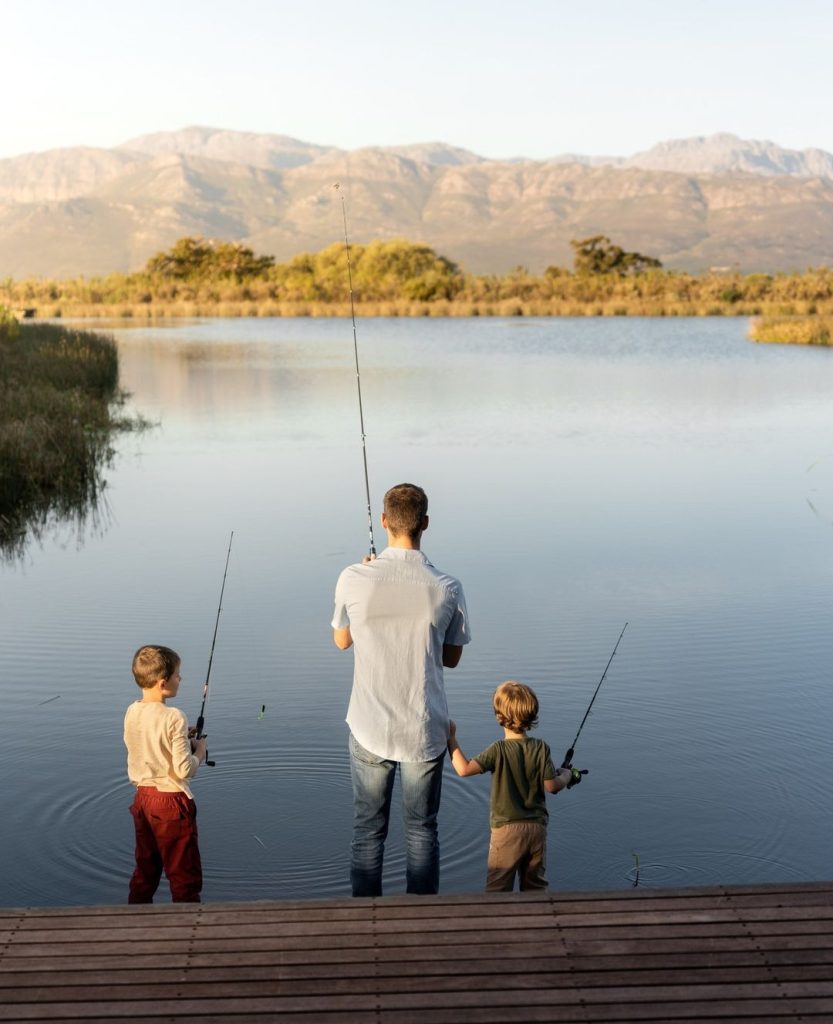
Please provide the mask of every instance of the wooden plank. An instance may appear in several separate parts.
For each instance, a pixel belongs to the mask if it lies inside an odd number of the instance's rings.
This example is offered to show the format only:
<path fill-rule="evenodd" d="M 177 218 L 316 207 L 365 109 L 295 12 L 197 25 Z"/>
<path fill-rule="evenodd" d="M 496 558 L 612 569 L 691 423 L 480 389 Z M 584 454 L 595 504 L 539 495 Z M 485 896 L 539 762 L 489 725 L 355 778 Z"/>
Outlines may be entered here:
<path fill-rule="evenodd" d="M 214 966 L 189 966 L 185 957 L 181 966 L 161 964 L 157 967 L 133 968 L 128 958 L 123 958 L 121 967 L 86 963 L 86 970 L 49 968 L 44 961 L 36 961 L 41 968 L 0 974 L 0 990 L 42 986 L 107 985 L 187 982 L 198 985 L 231 980 L 244 981 L 366 977 L 370 968 L 378 978 L 394 977 L 427 979 L 444 975 L 482 974 L 505 978 L 507 986 L 513 985 L 513 975 L 558 972 L 571 975 L 578 984 L 602 984 L 605 979 L 619 977 L 635 984 L 650 978 L 658 982 L 669 981 L 684 974 L 694 982 L 710 979 L 750 978 L 797 980 L 803 977 L 830 978 L 833 974 L 833 955 L 829 952 L 783 950 L 765 957 L 759 952 L 698 954 L 619 958 L 575 958 L 542 956 L 513 960 L 504 957 L 423 961 L 384 961 L 377 958 L 356 963 L 286 963 L 283 959 L 267 964 L 230 963 L 226 960 Z"/>
<path fill-rule="evenodd" d="M 302 910 L 309 909 L 339 909 L 348 905 L 357 909 L 377 905 L 377 909 L 392 909 L 419 908 L 433 904 L 444 907 L 492 904 L 501 905 L 509 901 L 517 904 L 543 902 L 554 904 L 569 902 L 588 907 L 600 902 L 612 901 L 619 906 L 630 901 L 719 897 L 724 899 L 743 900 L 759 897 L 768 900 L 781 896 L 794 897 L 800 894 L 833 896 L 833 883 L 828 881 L 817 882 L 775 883 L 759 885 L 670 888 L 607 890 L 581 892 L 549 890 L 539 893 L 490 894 L 480 893 L 427 896 L 392 895 L 381 898 L 280 901 L 258 901 L 244 904 L 254 912 L 279 908 Z M 115 908 L 111 906 L 0 908 L 0 918 L 30 915 L 62 916 L 111 914 L 117 909 L 135 914 L 188 914 L 229 910 L 236 913 L 242 906 L 237 901 L 199 904 L 164 904 Z"/>
<path fill-rule="evenodd" d="M 625 977 L 630 985 L 642 979 L 672 980 L 683 973 L 697 980 L 760 976 L 763 980 L 774 977 L 797 980 L 800 976 L 832 978 L 833 956 L 789 958 L 788 952 L 775 963 L 756 951 L 744 956 L 722 953 L 706 958 L 701 956 L 669 957 L 663 961 L 656 957 L 606 958 L 574 958 L 547 956 L 513 961 L 502 958 L 388 962 L 375 958 L 359 962 L 242 964 L 228 962 L 212 967 L 191 966 L 132 969 L 128 966 L 91 968 L 87 971 L 44 969 L 5 973 L 0 980 L 0 989 L 47 986 L 80 986 L 160 983 L 165 984 L 188 982 L 196 985 L 211 984 L 226 981 L 293 980 L 364 977 L 370 972 L 380 977 L 432 979 L 450 975 L 503 975 L 508 986 L 513 986 L 515 977 L 530 974 L 569 975 L 585 984 L 601 984 L 605 979 Z"/>
<path fill-rule="evenodd" d="M 636 1015 L 627 1017 L 600 1015 L 580 1007 L 558 1008 L 514 1007 L 491 1011 L 488 1007 L 477 1011 L 477 1015 L 467 1014 L 464 1021 L 485 1024 L 536 1024 L 543 1021 L 552 1024 L 638 1024 L 641 1018 Z M 336 1011 L 332 1013 L 318 1013 L 312 1018 L 308 1013 L 280 1015 L 280 1024 L 319 1024 L 369 1024 L 370 1020 L 376 1024 L 462 1024 L 458 1011 L 425 1009 L 418 1011 L 378 1012 L 371 1017 L 362 1012 Z M 667 1017 L 669 1024 L 699 1024 L 703 1021 L 734 1021 L 746 1024 L 794 1024 L 799 1020 L 816 1020 L 829 1024 L 829 1019 L 823 1015 L 782 1014 L 771 1011 L 765 1016 L 749 1016 L 744 1013 L 729 1017 L 715 1011 L 706 1017 L 700 1015 Z M 184 1017 L 134 1017 L 130 1024 L 182 1024 Z M 276 1018 L 273 1013 L 248 1015 L 234 1020 L 248 1024 L 275 1024 Z M 229 1016 L 204 1016 L 199 1017 L 199 1024 L 229 1024 Z M 77 1020 L 50 1018 L 49 1024 L 77 1024 Z"/>
<path fill-rule="evenodd" d="M 648 955 L 665 952 L 688 953 L 725 950 L 829 949 L 833 946 L 833 935 L 789 935 L 751 936 L 729 932 L 719 935 L 669 937 L 660 933 L 657 937 L 642 939 L 602 938 L 590 941 L 578 941 L 567 937 L 563 939 L 569 956 L 597 956 Z M 357 945 L 354 936 L 332 937 L 324 951 L 316 940 L 287 942 L 276 938 L 253 940 L 238 940 L 230 936 L 225 944 L 192 950 L 204 963 L 208 954 L 217 953 L 220 959 L 250 960 L 253 954 L 262 953 L 267 959 L 279 957 L 318 961 L 367 958 L 367 944 Z M 459 935 L 409 935 L 410 943 L 400 943 L 387 954 L 406 959 L 418 958 L 448 957 L 450 948 L 459 945 Z M 20 959 L 78 957 L 78 943 L 67 946 L 47 943 L 7 948 L 3 958 L 3 970 Z M 173 944 L 168 948 L 165 944 L 148 942 L 131 952 L 128 959 L 139 964 L 138 956 L 145 956 L 149 964 L 182 953 L 182 945 Z M 504 950 L 507 956 L 522 956 L 541 951 L 541 941 L 523 943 L 516 954 L 504 945 L 496 944 L 493 936 L 477 946 L 486 953 Z M 92 958 L 108 959 L 115 951 L 112 945 L 89 944 L 82 957 L 88 961 Z"/>
<path fill-rule="evenodd" d="M 87 916 L 81 915 L 53 918 L 43 915 L 26 915 L 15 930 L 19 933 L 48 929 L 52 931 L 69 931 L 142 929 L 169 930 L 172 936 L 183 929 L 198 927 L 202 929 L 215 928 L 295 925 L 305 928 L 320 924 L 332 927 L 339 923 L 361 927 L 371 918 L 376 924 L 414 928 L 430 926 L 439 921 L 460 921 L 459 907 L 419 907 L 400 917 L 393 908 L 360 912 L 348 906 L 335 911 L 282 909 L 279 905 L 267 909 L 237 909 L 232 912 L 195 911 L 188 915 L 134 915 L 132 910 L 111 910 L 108 915 Z M 741 912 L 747 920 L 781 920 L 785 917 L 833 919 L 833 893 L 829 902 L 808 901 L 808 895 L 802 894 L 802 903 L 785 905 L 781 902 L 740 908 L 729 901 L 640 901 L 638 906 L 623 907 L 607 900 L 603 911 L 571 906 L 569 911 L 544 902 L 511 905 L 500 916 L 501 920 L 512 919 L 528 924 L 532 919 L 544 921 L 555 916 L 560 925 L 623 924 L 648 923 L 659 918 L 664 922 L 696 920 L 736 920 Z M 494 904 L 467 908 L 463 923 L 464 927 L 488 926 L 496 917 Z"/>
<path fill-rule="evenodd" d="M 613 919 L 532 917 L 508 915 L 478 919 L 475 923 L 469 918 L 443 919 L 441 926 L 446 937 L 456 935 L 458 941 L 478 941 L 478 937 L 490 933 L 538 932 L 542 938 L 557 929 L 563 932 L 569 930 L 580 940 L 598 939 L 607 940 L 629 935 L 644 939 L 659 936 L 741 934 L 761 936 L 776 934 L 833 934 L 833 914 L 826 910 L 808 913 L 807 908 L 786 909 L 780 916 L 767 913 L 763 916 L 715 912 L 705 915 L 655 914 L 613 915 Z M 371 929 L 382 941 L 390 935 L 400 945 L 422 940 L 440 927 L 438 920 L 389 920 L 367 921 L 270 922 L 238 925 L 234 930 L 235 938 L 245 941 L 269 940 L 273 936 L 285 943 L 295 939 L 325 943 L 351 937 L 362 938 Z M 29 945 L 37 946 L 54 939 L 60 948 L 83 944 L 98 952 L 100 945 L 129 940 L 139 950 L 144 942 L 178 943 L 195 939 L 207 948 L 229 940 L 229 926 L 215 928 L 195 922 L 191 927 L 158 929 L 152 926 L 76 930 L 23 929 L 10 934 L 5 942 L 9 951 Z"/>
<path fill-rule="evenodd" d="M 519 1000 L 524 1000 L 527 990 L 548 990 L 558 1002 L 558 989 L 579 992 L 584 1003 L 609 1000 L 612 994 L 622 1002 L 621 991 L 662 993 L 666 999 L 696 992 L 699 998 L 711 999 L 741 993 L 756 998 L 780 998 L 786 995 L 815 996 L 832 994 L 829 968 L 797 969 L 782 973 L 774 980 L 770 969 L 746 969 L 741 975 L 734 969 L 716 969 L 692 972 L 681 988 L 679 972 L 646 970 L 629 972 L 625 989 L 620 972 L 573 974 L 569 972 L 533 971 L 503 976 L 494 972 L 458 972 L 437 976 L 400 976 L 376 977 L 374 973 L 350 978 L 319 977 L 306 979 L 283 976 L 282 972 L 254 980 L 230 976 L 225 980 L 213 979 L 197 982 L 187 977 L 169 981 L 158 977 L 152 983 L 154 998 L 160 1001 L 176 1001 L 188 991 L 198 992 L 202 1000 L 313 996 L 424 994 L 428 991 L 441 1002 L 447 993 L 471 992 L 514 992 Z M 86 1002 L 133 999 L 137 992 L 145 991 L 135 981 L 114 983 L 111 979 L 99 978 L 95 985 L 23 986 L 4 993 L 5 1004 Z"/>
<path fill-rule="evenodd" d="M 694 992 L 687 985 L 597 990 L 529 990 L 520 997 L 514 992 L 492 991 L 395 993 L 376 993 L 324 996 L 281 996 L 207 999 L 182 996 L 176 1002 L 177 1014 L 201 1017 L 210 1013 L 242 1016 L 251 1013 L 302 1013 L 332 1012 L 340 1009 L 367 1012 L 423 1009 L 428 1006 L 460 1010 L 523 1006 L 553 1007 L 580 1006 L 601 1014 L 607 1009 L 626 1020 L 636 1007 L 644 1019 L 672 1019 L 668 1010 L 674 1009 L 674 1017 L 682 1017 L 681 1010 L 690 1013 L 695 1006 L 718 1006 L 725 1017 L 729 1007 L 763 1015 L 776 1003 L 779 1012 L 803 1013 L 830 1011 L 833 982 L 811 984 L 746 986 L 742 984 L 698 987 Z M 170 1013 L 170 1007 L 157 999 L 78 1002 L 51 1002 L 34 1006 L 0 1006 L 0 1020 L 42 1019 L 44 1009 L 48 1008 L 51 1016 L 81 1019 L 97 1016 L 115 1020 L 132 1020 L 138 1015 L 149 1017 Z"/>
<path fill-rule="evenodd" d="M 134 954 L 178 952 L 188 942 L 197 943 L 203 953 L 233 950 L 342 948 L 365 940 L 371 933 L 378 943 L 401 947 L 417 947 L 430 943 L 453 946 L 462 942 L 475 945 L 492 942 L 496 936 L 518 935 L 525 942 L 567 941 L 569 950 L 585 950 L 594 943 L 616 949 L 616 943 L 641 943 L 659 940 L 674 944 L 671 948 L 680 949 L 680 943 L 705 939 L 731 940 L 749 938 L 764 943 L 771 938 L 812 937 L 819 946 L 826 946 L 833 942 L 833 921 L 826 920 L 753 922 L 743 921 L 675 923 L 666 927 L 661 923 L 631 927 L 627 925 L 574 928 L 557 928 L 552 922 L 490 919 L 490 926 L 471 931 L 460 922 L 448 921 L 443 929 L 410 930 L 405 922 L 399 931 L 389 922 L 358 926 L 324 928 L 320 924 L 308 929 L 298 926 L 240 929 L 239 934 L 220 929 L 215 932 L 185 931 L 175 936 L 156 934 L 153 930 L 132 936 L 114 929 L 91 936 L 56 934 L 46 931 L 14 934 L 5 945 L 4 957 L 43 955 L 59 956 L 76 954 L 81 946 L 91 956 L 105 956 L 114 952 L 116 944 L 129 941 Z"/>
<path fill-rule="evenodd" d="M 629 1016 L 624 1017 L 599 1009 L 589 1010 L 580 1006 L 570 1007 L 522 1007 L 479 1008 L 476 1017 L 469 1012 L 464 1019 L 467 1024 L 536 1024 L 543 1021 L 558 1024 L 631 1024 L 650 1018 L 638 1016 L 639 1008 L 634 1008 Z M 280 1024 L 358 1024 L 440 1024 L 462 1024 L 459 1011 L 426 1007 L 418 1010 L 378 1012 L 371 1017 L 363 1011 L 317 1012 L 314 1017 L 304 1013 L 280 1014 Z M 699 1024 L 703 1021 L 741 1021 L 745 1024 L 794 1024 L 798 1020 L 830 1021 L 823 1014 L 789 1013 L 786 1007 L 759 1015 L 740 1012 L 728 1017 L 718 1009 L 703 1017 L 694 1007 L 694 1016 L 666 1016 L 667 1021 L 677 1024 Z M 232 1020 L 249 1024 L 275 1024 L 276 1018 L 273 1012 L 247 1014 L 245 1018 L 208 1014 L 199 1016 L 199 1024 L 228 1024 Z M 133 1016 L 130 1024 L 182 1024 L 182 1016 L 162 1015 L 153 1017 Z M 50 1018 L 48 1024 L 78 1024 L 78 1018 Z M 662 1016 L 651 1019 L 663 1020 Z"/>
<path fill-rule="evenodd" d="M 145 907 L 49 908 L 0 912 L 0 1021 L 122 1020 L 150 1024 L 187 1019 L 205 1024 L 255 1024 L 259 1021 L 373 1021 L 382 1024 L 436 1024 L 465 1021 L 726 1021 L 833 1020 L 833 884 L 811 884 L 583 894 L 542 893 L 517 896 L 403 897 L 362 900 Z"/>
<path fill-rule="evenodd" d="M 569 940 L 568 955 L 607 957 L 630 954 L 647 956 L 690 955 L 727 952 L 768 951 L 773 955 L 792 950 L 816 950 L 820 955 L 833 949 L 833 937 L 827 934 L 787 936 L 738 936 L 731 933 L 720 936 L 662 936 L 658 939 L 626 939 L 576 940 L 571 933 L 555 933 L 559 942 Z M 61 968 L 94 969 L 103 964 L 141 967 L 159 963 L 159 952 L 164 949 L 166 965 L 184 966 L 192 962 L 192 955 L 181 943 L 168 946 L 151 944 L 144 953 L 125 936 L 125 940 L 102 949 L 96 959 L 88 956 L 83 945 L 50 943 L 18 946 L 6 950 L 7 958 L 0 958 L 0 971 L 25 969 L 24 965 L 37 965 L 43 956 Z M 201 944 L 194 949 L 193 957 L 198 963 L 208 965 L 221 963 L 231 957 L 238 963 L 264 963 L 299 953 L 314 963 L 366 956 L 372 945 L 354 943 L 348 936 L 347 943 L 309 943 L 301 937 L 285 944 L 272 939 L 264 945 L 238 940 L 231 931 L 218 949 Z M 430 943 L 423 943 L 423 936 L 409 936 L 401 943 L 386 941 L 372 954 L 386 959 L 407 961 L 447 959 L 449 955 L 442 934 L 434 934 Z M 477 947 L 478 956 L 497 955 L 507 959 L 540 955 L 541 948 L 538 933 L 529 938 L 519 934 L 508 947 L 499 934 L 483 933 L 468 943 Z"/>

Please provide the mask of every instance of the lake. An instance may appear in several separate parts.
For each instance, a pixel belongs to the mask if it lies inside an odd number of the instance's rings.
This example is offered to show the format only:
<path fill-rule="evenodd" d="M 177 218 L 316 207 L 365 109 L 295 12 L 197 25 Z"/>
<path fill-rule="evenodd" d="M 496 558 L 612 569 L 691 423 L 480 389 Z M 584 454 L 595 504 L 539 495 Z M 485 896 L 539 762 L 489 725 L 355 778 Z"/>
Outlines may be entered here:
<path fill-rule="evenodd" d="M 495 685 L 510 677 L 532 685 L 542 703 L 539 729 L 559 762 L 571 742 L 623 625 L 630 623 L 577 746 L 575 764 L 590 771 L 579 787 L 550 799 L 549 878 L 558 890 L 631 887 L 638 857 L 641 887 L 829 879 L 833 831 L 831 748 L 833 636 L 833 351 L 751 344 L 742 319 L 359 319 L 358 332 L 371 496 L 377 525 L 382 494 L 394 482 L 415 481 L 429 492 L 431 522 L 422 547 L 436 566 L 462 578 L 474 639 L 445 682 L 462 749 L 471 758 L 499 735 L 489 701 Z M 208 901 L 347 896 L 351 798 L 345 719 L 353 655 L 335 650 L 329 625 L 336 576 L 367 551 L 367 523 L 351 324 L 347 319 L 173 321 L 151 327 L 112 323 L 131 408 L 158 422 L 154 430 L 119 437 L 103 506 L 87 527 L 59 526 L 17 562 L 0 567 L 0 737 L 3 765 L 0 905 L 67 905 L 124 903 L 132 864 L 132 827 L 122 734 L 123 710 L 139 694 L 130 674 L 131 654 L 144 642 L 170 644 L 184 657 L 178 705 L 194 720 L 199 712 L 230 531 L 234 536 L 205 719 L 214 768 L 202 767 L 195 784 Z M 486 872 L 489 778 L 458 778 L 446 768 L 440 824 L 443 893 L 481 890 Z M 385 893 L 404 892 L 403 834 L 395 808 L 386 857 Z"/>

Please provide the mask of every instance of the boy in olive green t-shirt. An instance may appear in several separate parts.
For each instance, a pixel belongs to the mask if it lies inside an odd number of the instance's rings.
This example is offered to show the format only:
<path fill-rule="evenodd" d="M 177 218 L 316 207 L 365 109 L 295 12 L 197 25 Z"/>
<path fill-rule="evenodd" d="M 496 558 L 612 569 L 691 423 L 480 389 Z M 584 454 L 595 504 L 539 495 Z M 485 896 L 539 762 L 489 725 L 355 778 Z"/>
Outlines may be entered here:
<path fill-rule="evenodd" d="M 487 892 L 512 892 L 516 873 L 522 891 L 546 888 L 546 832 L 548 817 L 545 793 L 556 793 L 580 780 L 580 775 L 566 768 L 554 769 L 549 747 L 544 741 L 528 737 L 525 733 L 537 724 L 539 705 L 536 695 L 529 687 L 515 681 L 507 681 L 497 688 L 493 697 L 493 707 L 498 723 L 504 728 L 504 739 L 497 741 L 470 761 L 465 757 L 456 739 L 456 723 L 450 721 L 448 747 L 455 770 L 463 777 L 489 772 L 493 773 L 490 803 L 490 822 L 491 830 L 486 887 Z"/>

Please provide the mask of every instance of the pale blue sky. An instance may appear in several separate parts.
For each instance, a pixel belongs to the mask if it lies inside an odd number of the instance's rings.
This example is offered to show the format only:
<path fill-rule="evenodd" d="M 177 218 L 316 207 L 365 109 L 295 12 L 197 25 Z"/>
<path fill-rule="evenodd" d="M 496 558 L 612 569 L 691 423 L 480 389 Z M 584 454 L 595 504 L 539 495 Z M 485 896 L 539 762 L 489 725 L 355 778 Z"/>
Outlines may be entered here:
<path fill-rule="evenodd" d="M 833 4 L 828 0 L 593 0 L 422 0 L 418 3 L 312 0 L 166 0 L 1 0 L 0 86 L 3 98 L 0 157 L 70 145 L 112 146 L 135 135 L 194 124 L 291 135 L 307 141 L 350 148 L 441 140 L 493 157 L 545 157 L 566 152 L 627 155 L 666 139 L 728 131 L 794 148 L 818 147 L 833 151 Z"/>

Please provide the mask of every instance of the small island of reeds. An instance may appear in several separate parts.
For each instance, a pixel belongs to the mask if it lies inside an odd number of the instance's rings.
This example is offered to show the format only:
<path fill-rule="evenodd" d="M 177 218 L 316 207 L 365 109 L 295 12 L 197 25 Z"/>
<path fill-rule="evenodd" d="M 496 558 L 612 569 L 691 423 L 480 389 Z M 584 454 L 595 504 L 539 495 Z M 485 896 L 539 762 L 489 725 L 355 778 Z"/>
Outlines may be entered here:
<path fill-rule="evenodd" d="M 813 317 L 764 317 L 753 320 L 750 326 L 749 338 L 758 342 L 787 344 L 810 345 L 828 347 L 833 343 L 833 317 L 811 316 Z"/>
<path fill-rule="evenodd" d="M 473 275 L 426 245 L 402 240 L 380 241 L 350 246 L 353 299 L 362 316 L 705 316 L 726 315 L 779 317 L 833 315 L 833 270 L 822 268 L 787 274 L 746 274 L 722 268 L 694 275 L 664 269 L 657 259 L 624 250 L 602 235 L 574 241 L 574 268 L 550 266 L 537 275 L 520 266 L 505 275 Z M 0 280 L 0 303 L 15 309 L 36 308 L 38 319 L 63 317 L 158 318 L 208 316 L 348 316 L 351 310 L 345 245 L 338 242 L 316 253 L 301 253 L 282 265 L 240 243 L 210 241 L 194 237 L 180 239 L 171 249 L 157 254 L 139 272 L 62 280 L 32 278 Z"/>
<path fill-rule="evenodd" d="M 117 349 L 111 337 L 52 324 L 20 325 L 0 308 L 0 556 L 13 557 L 20 554 L 29 538 L 39 536 L 52 521 L 71 521 L 80 526 L 95 512 L 104 486 L 103 473 L 113 454 L 112 440 L 115 431 L 144 424 L 118 415 L 124 397 L 119 388 Z"/>

